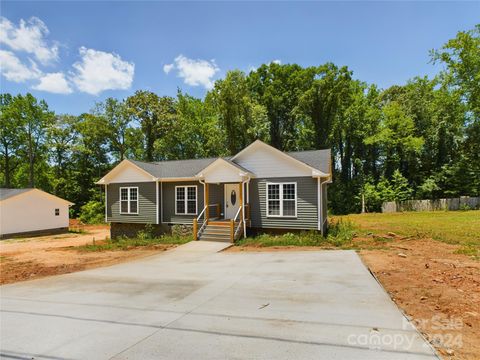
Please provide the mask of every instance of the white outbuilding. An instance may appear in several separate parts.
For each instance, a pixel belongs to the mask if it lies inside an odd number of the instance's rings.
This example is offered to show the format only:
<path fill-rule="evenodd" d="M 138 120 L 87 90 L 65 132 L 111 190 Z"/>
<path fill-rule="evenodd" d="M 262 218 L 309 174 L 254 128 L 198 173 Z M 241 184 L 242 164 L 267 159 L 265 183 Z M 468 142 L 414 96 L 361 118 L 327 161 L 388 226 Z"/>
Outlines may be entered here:
<path fill-rule="evenodd" d="M 38 189 L 31 188 L 17 189 L 12 189 L 0 188 L 0 238 L 5 238 L 20 235 L 32 235 L 63 232 L 68 231 L 69 223 L 69 208 L 73 203 Z"/>

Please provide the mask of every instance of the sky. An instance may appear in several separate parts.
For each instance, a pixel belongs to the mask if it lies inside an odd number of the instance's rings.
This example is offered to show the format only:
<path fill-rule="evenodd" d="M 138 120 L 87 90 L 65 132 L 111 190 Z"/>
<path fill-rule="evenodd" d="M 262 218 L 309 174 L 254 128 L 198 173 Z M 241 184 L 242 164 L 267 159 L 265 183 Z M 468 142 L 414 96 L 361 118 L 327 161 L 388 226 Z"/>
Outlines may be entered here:
<path fill-rule="evenodd" d="M 175 96 L 177 89 L 201 98 L 229 70 L 238 69 L 248 72 L 266 62 L 297 63 L 303 66 L 316 66 L 330 61 L 340 66 L 347 65 L 357 79 L 386 88 L 395 84 L 403 84 L 415 76 L 433 76 L 441 69 L 430 62 L 429 50 L 440 47 L 459 31 L 471 29 L 480 22 L 480 2 L 204 2 L 131 2 L 97 1 L 15 2 L 1 1 L 0 9 L 0 91 L 14 94 L 30 92 L 39 99 L 44 99 L 56 113 L 80 114 L 89 111 L 98 102 L 108 97 L 126 98 L 138 90 L 149 90 L 161 95 Z"/>

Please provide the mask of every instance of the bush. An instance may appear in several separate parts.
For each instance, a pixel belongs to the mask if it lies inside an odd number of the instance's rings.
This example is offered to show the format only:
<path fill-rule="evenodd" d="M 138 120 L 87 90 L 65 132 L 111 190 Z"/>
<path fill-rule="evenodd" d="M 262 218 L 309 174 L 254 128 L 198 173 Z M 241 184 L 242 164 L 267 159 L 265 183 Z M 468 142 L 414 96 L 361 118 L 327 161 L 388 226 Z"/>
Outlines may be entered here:
<path fill-rule="evenodd" d="M 347 220 L 340 219 L 340 220 L 336 222 L 332 222 L 329 226 L 329 232 L 327 238 L 327 242 L 337 247 L 346 245 L 350 243 L 355 235 L 355 228 L 351 221 Z"/>
<path fill-rule="evenodd" d="M 92 200 L 87 203 L 80 208 L 80 215 L 79 217 L 80 221 L 86 224 L 97 224 L 104 223 L 105 218 L 104 217 L 105 211 L 104 202 Z"/>
<path fill-rule="evenodd" d="M 152 224 L 146 224 L 143 230 L 138 231 L 137 236 L 138 239 L 141 240 L 150 240 L 154 239 L 155 235 L 154 233 L 154 229 Z"/>

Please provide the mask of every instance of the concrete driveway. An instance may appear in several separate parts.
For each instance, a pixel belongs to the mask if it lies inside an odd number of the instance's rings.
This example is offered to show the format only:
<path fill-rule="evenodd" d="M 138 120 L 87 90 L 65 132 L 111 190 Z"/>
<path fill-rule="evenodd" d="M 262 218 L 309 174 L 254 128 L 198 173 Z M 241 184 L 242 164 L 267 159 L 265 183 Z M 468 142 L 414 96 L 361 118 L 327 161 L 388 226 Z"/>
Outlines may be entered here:
<path fill-rule="evenodd" d="M 434 353 L 418 333 L 406 320 L 353 251 L 312 251 L 257 253 L 218 253 L 225 244 L 202 242 L 187 244 L 162 254 L 133 262 L 1 287 L 1 317 L 0 339 L 1 358 L 10 359 L 281 359 L 436 359 Z"/>

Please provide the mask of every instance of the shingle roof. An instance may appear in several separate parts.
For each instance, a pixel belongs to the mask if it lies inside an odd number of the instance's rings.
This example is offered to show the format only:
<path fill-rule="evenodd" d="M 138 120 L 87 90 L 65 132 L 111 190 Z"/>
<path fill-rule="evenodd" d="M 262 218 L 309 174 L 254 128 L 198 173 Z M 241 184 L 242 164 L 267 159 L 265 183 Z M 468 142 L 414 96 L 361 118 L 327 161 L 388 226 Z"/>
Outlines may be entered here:
<path fill-rule="evenodd" d="M 198 173 L 217 159 L 218 158 L 204 158 L 202 159 L 174 160 L 165 161 L 150 163 L 130 160 L 135 164 L 152 175 L 158 178 L 173 178 L 194 177 Z"/>
<path fill-rule="evenodd" d="M 17 189 L 5 188 L 0 188 L 0 201 L 3 200 L 7 199 L 9 198 L 34 189 L 30 188 Z"/>
<path fill-rule="evenodd" d="M 327 149 L 325 150 L 313 150 L 307 151 L 287 152 L 287 154 L 300 161 L 312 167 L 321 171 L 326 174 L 330 174 L 331 150 Z"/>
<path fill-rule="evenodd" d="M 129 160 L 133 163 L 150 174 L 158 178 L 191 178 L 193 177 L 206 167 L 219 158 L 204 158 L 202 159 L 174 160 L 155 162 L 151 163 L 133 160 Z M 318 150 L 289 152 L 287 154 L 300 161 L 327 174 L 330 172 L 330 164 L 331 154 L 329 149 L 327 150 Z M 234 161 L 230 160 L 231 156 L 222 158 L 235 166 L 247 172 L 251 171 L 241 166 Z"/>

